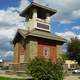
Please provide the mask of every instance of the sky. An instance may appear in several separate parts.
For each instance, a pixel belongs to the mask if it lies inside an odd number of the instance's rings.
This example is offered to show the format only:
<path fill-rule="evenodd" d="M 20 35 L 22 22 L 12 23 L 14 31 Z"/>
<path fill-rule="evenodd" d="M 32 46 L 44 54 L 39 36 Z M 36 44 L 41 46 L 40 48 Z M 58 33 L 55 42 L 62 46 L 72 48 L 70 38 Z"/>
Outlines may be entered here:
<path fill-rule="evenodd" d="M 66 39 L 68 40 L 73 37 L 78 37 L 80 40 L 80 0 L 33 0 L 36 2 L 42 5 L 46 6 L 46 5 L 51 8 L 54 9 L 58 10 L 57 11 L 57 13 L 56 14 L 52 16 L 51 21 L 51 32 L 57 35 L 61 36 Z M 24 29 L 25 25 L 24 27 L 25 22 L 25 18 L 19 16 L 19 13 L 27 7 L 30 3 L 31 2 L 28 2 L 32 0 L 0 0 L 0 55 L 5 55 L 5 57 L 8 56 L 12 55 L 13 45 L 9 43 L 11 42 L 14 37 L 15 34 L 18 28 L 20 28 Z"/>

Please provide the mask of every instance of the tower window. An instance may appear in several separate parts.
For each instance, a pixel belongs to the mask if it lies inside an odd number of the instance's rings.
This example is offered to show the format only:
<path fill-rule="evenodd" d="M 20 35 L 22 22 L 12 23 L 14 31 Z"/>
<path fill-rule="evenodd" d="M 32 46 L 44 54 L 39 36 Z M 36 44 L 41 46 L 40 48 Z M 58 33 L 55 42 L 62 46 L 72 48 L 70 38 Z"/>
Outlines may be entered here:
<path fill-rule="evenodd" d="M 42 9 L 38 9 L 37 12 L 37 17 L 42 19 L 46 19 L 46 11 L 43 10 L 42 12 Z"/>
<path fill-rule="evenodd" d="M 49 25 L 41 24 L 42 23 L 37 23 L 37 27 L 40 28 L 44 29 L 49 30 Z"/>
<path fill-rule="evenodd" d="M 50 50 L 49 48 L 45 47 L 43 50 L 43 56 L 47 58 L 49 58 Z"/>

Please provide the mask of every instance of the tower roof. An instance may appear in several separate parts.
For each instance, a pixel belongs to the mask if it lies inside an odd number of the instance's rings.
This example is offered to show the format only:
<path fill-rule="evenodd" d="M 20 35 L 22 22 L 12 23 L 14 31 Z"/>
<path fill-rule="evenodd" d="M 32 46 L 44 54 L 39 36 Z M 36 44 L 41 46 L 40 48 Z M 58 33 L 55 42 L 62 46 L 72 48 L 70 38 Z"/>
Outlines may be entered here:
<path fill-rule="evenodd" d="M 18 40 L 17 36 L 20 34 L 24 39 L 29 36 L 34 36 L 35 37 L 42 38 L 46 39 L 51 40 L 62 43 L 66 42 L 67 41 L 63 38 L 59 36 L 53 34 L 49 32 L 44 31 L 35 29 L 30 32 L 26 30 L 18 29 L 18 30 L 13 40 L 13 42 L 14 44 L 17 38 Z M 19 34 L 18 35 L 18 33 L 19 33 Z"/>
<path fill-rule="evenodd" d="M 28 15 L 28 11 L 33 8 L 40 9 L 42 9 L 48 12 L 48 14 L 49 12 L 51 16 L 52 15 L 56 13 L 57 11 L 54 9 L 50 8 L 46 6 L 44 6 L 34 2 L 32 2 L 29 6 L 24 9 L 20 14 L 20 16 L 25 17 L 26 15 L 27 13 Z"/>

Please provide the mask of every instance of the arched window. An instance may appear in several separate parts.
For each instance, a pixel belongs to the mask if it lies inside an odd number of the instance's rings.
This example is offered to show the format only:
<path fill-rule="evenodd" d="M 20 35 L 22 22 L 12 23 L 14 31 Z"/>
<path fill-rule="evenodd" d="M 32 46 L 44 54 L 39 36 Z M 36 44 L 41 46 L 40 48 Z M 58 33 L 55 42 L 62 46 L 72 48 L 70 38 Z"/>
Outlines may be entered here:
<path fill-rule="evenodd" d="M 49 58 L 50 54 L 50 48 L 46 47 L 44 47 L 43 51 L 43 55 L 45 58 Z"/>

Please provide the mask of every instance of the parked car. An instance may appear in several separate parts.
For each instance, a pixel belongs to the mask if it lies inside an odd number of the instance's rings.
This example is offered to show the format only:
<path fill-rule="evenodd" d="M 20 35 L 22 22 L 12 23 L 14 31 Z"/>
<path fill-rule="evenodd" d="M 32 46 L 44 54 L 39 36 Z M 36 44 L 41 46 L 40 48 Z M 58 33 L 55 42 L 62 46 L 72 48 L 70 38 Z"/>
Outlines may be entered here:
<path fill-rule="evenodd" d="M 80 74 L 80 69 L 76 69 L 71 72 L 75 74 Z"/>

